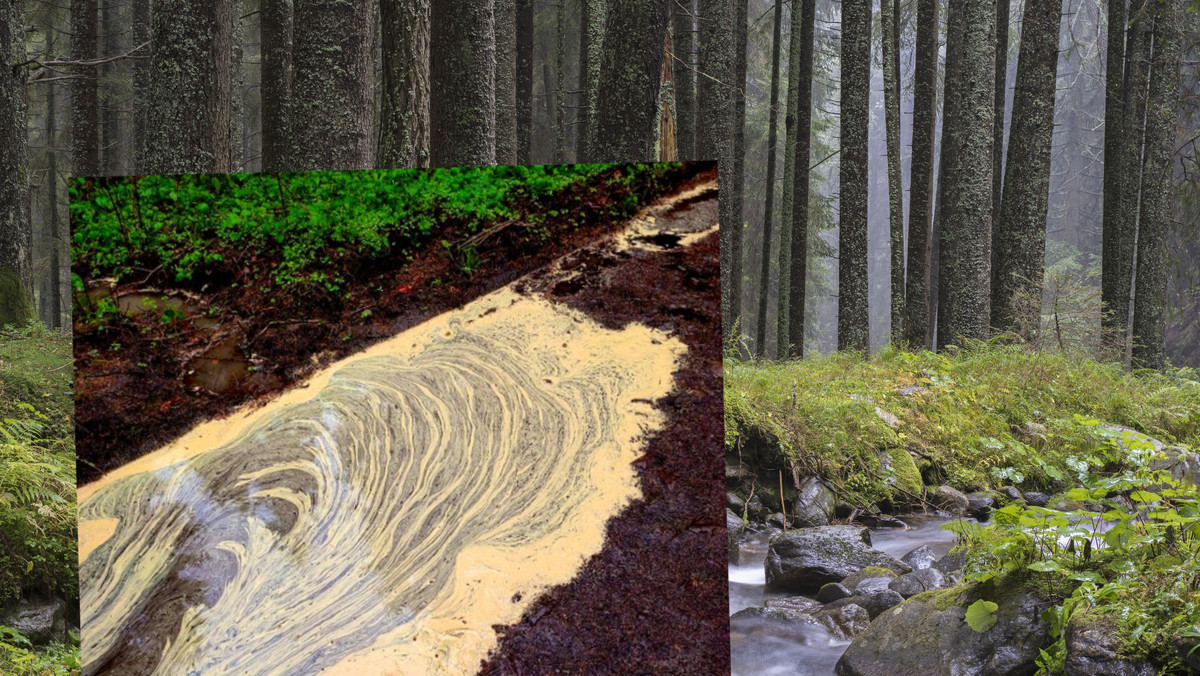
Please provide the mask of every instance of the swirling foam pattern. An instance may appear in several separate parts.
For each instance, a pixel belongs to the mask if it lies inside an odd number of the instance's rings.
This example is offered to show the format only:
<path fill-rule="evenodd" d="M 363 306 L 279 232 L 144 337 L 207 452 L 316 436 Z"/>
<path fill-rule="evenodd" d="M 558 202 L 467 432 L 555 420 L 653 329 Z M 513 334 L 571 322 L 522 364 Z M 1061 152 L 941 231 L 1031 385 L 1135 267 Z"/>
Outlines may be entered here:
<path fill-rule="evenodd" d="M 82 608 L 85 673 L 225 674 L 394 673 L 456 673 L 471 671 L 495 641 L 492 625 L 514 620 L 540 588 L 569 580 L 585 557 L 600 549 L 604 522 L 635 494 L 631 467 L 640 435 L 660 422 L 647 400 L 666 394 L 682 345 L 642 326 L 612 332 L 542 299 L 523 297 L 505 289 L 342 362 L 277 403 L 204 428 L 80 491 Z"/>

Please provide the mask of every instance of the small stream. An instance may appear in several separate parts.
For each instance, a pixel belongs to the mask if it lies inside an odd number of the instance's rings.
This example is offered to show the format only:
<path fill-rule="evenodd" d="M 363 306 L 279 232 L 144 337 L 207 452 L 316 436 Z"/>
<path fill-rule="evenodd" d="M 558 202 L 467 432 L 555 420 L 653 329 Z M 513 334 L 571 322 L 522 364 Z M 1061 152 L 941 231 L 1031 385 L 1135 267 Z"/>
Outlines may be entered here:
<path fill-rule="evenodd" d="M 784 624 L 760 618 L 731 618 L 730 635 L 733 676 L 827 676 L 834 673 L 834 666 L 850 642 L 836 639 L 822 629 L 806 625 L 791 628 Z M 773 531 L 752 535 L 743 542 L 741 562 L 728 568 L 730 609 L 731 614 L 748 607 L 761 606 L 768 598 L 796 596 L 790 593 L 766 591 L 764 562 L 769 538 Z M 955 535 L 939 528 L 949 518 L 916 515 L 903 518 L 910 529 L 871 529 L 872 546 L 898 559 L 921 545 L 927 545 L 938 558 L 947 553 L 953 545 Z"/>

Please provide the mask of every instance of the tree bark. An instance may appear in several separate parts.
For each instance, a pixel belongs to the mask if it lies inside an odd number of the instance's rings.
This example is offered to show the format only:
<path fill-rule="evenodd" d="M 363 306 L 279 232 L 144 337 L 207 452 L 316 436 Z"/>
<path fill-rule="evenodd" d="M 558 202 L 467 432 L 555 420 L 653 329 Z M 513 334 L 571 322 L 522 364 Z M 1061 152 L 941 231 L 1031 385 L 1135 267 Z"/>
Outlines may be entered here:
<path fill-rule="evenodd" d="M 496 125 L 496 163 L 500 165 L 512 165 L 517 163 L 516 120 L 516 91 L 515 87 L 516 61 L 516 7 L 515 0 L 495 0 L 495 25 L 496 59 L 495 81 L 496 97 L 495 105 Z"/>
<path fill-rule="evenodd" d="M 517 163 L 527 165 L 532 163 L 531 144 L 533 109 L 533 51 L 534 33 L 533 0 L 516 0 L 516 97 Z"/>
<path fill-rule="evenodd" d="M 61 274 L 59 252 L 62 242 L 60 230 L 59 199 L 58 149 L 55 140 L 57 129 L 57 88 L 55 82 L 46 82 L 46 143 L 45 158 L 47 169 L 46 175 L 48 214 L 42 237 L 45 243 L 45 231 L 49 231 L 49 246 L 42 249 L 49 249 L 49 270 L 46 278 L 48 283 L 44 287 L 47 302 L 43 306 L 46 311 L 44 315 L 46 325 L 56 329 L 62 326 L 61 297 Z M 55 38 L 53 25 L 47 35 L 47 53 L 50 58 L 55 58 Z"/>
<path fill-rule="evenodd" d="M 591 145 L 593 136 L 598 82 L 603 51 L 604 28 L 606 21 L 606 7 L 603 0 L 582 0 L 580 59 L 580 102 L 577 138 L 577 155 L 580 161 L 591 161 L 592 154 Z"/>
<path fill-rule="evenodd" d="M 605 162 L 624 161 L 653 161 L 664 40 L 668 23 L 667 0 L 613 0 L 608 9 L 596 111 L 593 161 Z"/>
<path fill-rule="evenodd" d="M 145 169 L 148 173 L 176 174 L 183 173 L 227 172 L 230 168 L 230 35 L 232 6 L 230 0 L 152 0 L 152 50 L 146 136 Z"/>
<path fill-rule="evenodd" d="M 1044 267 L 1047 209 L 1049 194 L 1061 3 L 1056 0 L 1027 3 L 1023 18 L 1006 166 L 1020 168 L 1005 178 L 998 221 L 993 233 L 991 326 L 1003 330 L 1023 329 L 1027 332 L 1038 326 Z"/>
<path fill-rule="evenodd" d="M 996 38 L 994 96 L 994 105 L 995 115 L 993 123 L 992 209 L 993 221 L 999 218 L 1001 208 L 1004 159 L 1004 131 L 1008 54 L 1010 0 L 995 0 Z M 1034 0 L 1026 2 L 1024 12 L 1027 17 L 1033 9 L 1045 9 L 1046 0 Z M 1022 27 L 1022 40 L 1026 34 Z M 1020 49 L 1024 51 L 1023 41 Z"/>
<path fill-rule="evenodd" d="M 473 0 L 466 2 L 434 2 L 431 18 L 431 82 L 437 83 L 431 93 L 430 117 L 431 121 L 430 162 L 435 167 L 495 164 L 495 61 L 493 15 L 493 0 Z"/>
<path fill-rule="evenodd" d="M 29 172 L 27 134 L 27 102 L 24 82 L 25 68 L 0 67 L 0 138 L 18 141 L 0 143 L 0 324 L 24 325 L 34 317 L 30 297 L 31 281 L 31 224 L 29 210 Z M 26 62 L 24 4 L 16 0 L 5 0 L 0 3 L 0 54 L 8 65 Z"/>
<path fill-rule="evenodd" d="M 994 108 L 995 46 L 995 0 L 951 0 L 948 15 L 945 114 L 943 128 L 941 231 L 939 282 L 938 349 L 964 338 L 986 339 L 989 331 L 992 204 L 991 199 Z"/>
<path fill-rule="evenodd" d="M 931 347 L 929 307 L 933 201 L 934 155 L 934 137 L 937 112 L 938 0 L 918 0 L 917 8 L 912 145 L 910 176 L 908 244 L 905 297 L 906 314 L 904 331 L 908 345 L 914 349 Z"/>
<path fill-rule="evenodd" d="M 815 20 L 815 0 L 800 0 L 799 23 L 793 13 L 791 54 L 789 69 L 789 102 L 794 101 L 791 124 L 794 136 L 794 147 L 789 153 L 793 169 L 792 180 L 785 180 L 785 190 L 790 197 L 791 209 L 786 221 L 790 232 L 787 276 L 786 311 L 786 330 L 780 332 L 788 337 L 785 344 L 788 351 L 781 353 L 781 357 L 802 358 L 804 353 L 808 242 L 808 211 L 810 180 L 812 74 Z M 781 265 L 781 278 L 785 274 Z"/>
<path fill-rule="evenodd" d="M 375 137 L 373 132 L 374 90 L 374 4 L 369 0 L 349 0 L 333 3 L 322 0 L 294 0 L 293 73 L 289 131 L 291 143 L 292 170 L 330 170 L 371 168 L 374 164 Z"/>
<path fill-rule="evenodd" d="M 98 74 L 95 68 L 82 68 L 75 74 L 80 78 L 71 80 L 72 165 L 75 176 L 96 176 L 100 174 L 99 154 L 100 142 L 99 135 Z M 97 58 L 97 30 L 98 20 L 97 3 L 85 0 L 71 0 L 71 58 L 78 61 Z"/>
<path fill-rule="evenodd" d="M 132 111 L 131 138 L 133 156 L 133 166 L 135 171 L 144 172 L 145 160 L 145 134 L 147 122 L 146 111 L 148 107 L 147 100 L 149 85 L 149 58 L 134 59 L 130 65 L 133 81 L 134 110 Z M 150 13 L 150 0 L 133 0 L 132 19 L 133 42 L 135 47 L 147 43 L 151 36 Z M 138 51 L 140 56 L 149 56 L 151 47 L 147 46 Z"/>
<path fill-rule="evenodd" d="M 1182 9 L 1175 0 L 1151 0 L 1155 25 L 1155 44 L 1150 76 L 1145 136 L 1145 163 L 1142 176 L 1142 196 L 1138 229 L 1136 282 L 1134 296 L 1132 364 L 1136 368 L 1162 369 L 1165 365 L 1165 344 L 1167 263 L 1166 248 L 1171 221 L 1176 127 L 1179 105 L 1178 81 L 1180 66 L 1180 40 L 1177 15 Z"/>
<path fill-rule="evenodd" d="M 243 54 L 244 32 L 241 18 L 246 12 L 247 3 L 243 0 L 233 0 L 233 10 L 231 20 L 231 75 L 232 79 L 231 96 L 231 137 L 230 148 L 231 152 L 230 165 L 232 171 L 245 171 L 244 162 L 246 151 L 244 145 L 245 107 L 245 70 L 243 62 Z"/>
<path fill-rule="evenodd" d="M 555 101 L 554 105 L 555 115 L 555 148 L 554 161 L 558 164 L 564 163 L 566 155 L 565 114 L 566 61 L 565 57 L 566 15 L 565 0 L 559 0 L 556 9 L 555 92 Z"/>
<path fill-rule="evenodd" d="M 893 3 L 888 0 L 881 0 L 881 51 L 883 72 L 889 206 L 890 262 L 890 334 L 893 341 L 899 342 L 903 336 L 905 279 L 903 192 L 900 141 L 900 98 L 898 26 L 899 16 Z"/>
<path fill-rule="evenodd" d="M 783 2 L 775 2 L 775 8 L 771 81 L 771 93 L 769 114 L 768 150 L 763 237 L 763 249 L 761 268 L 756 348 L 762 356 L 767 357 L 767 322 L 769 275 L 771 258 L 770 253 L 773 225 L 776 164 L 776 151 L 778 119 L 782 16 Z M 777 356 L 785 352 L 779 346 L 787 340 L 780 335 L 777 339 Z"/>
<path fill-rule="evenodd" d="M 872 12 L 870 0 L 844 0 L 842 13 L 840 138 L 839 215 L 838 350 L 869 350 L 867 207 L 868 201 L 868 148 L 871 29 Z"/>
<path fill-rule="evenodd" d="M 682 4 L 673 4 L 672 8 L 674 57 L 672 61 L 676 104 L 676 140 L 678 159 L 685 161 L 695 159 L 696 110 L 695 73 L 693 69 L 693 54 L 695 50 L 696 29 L 694 21 L 695 3 L 691 0 L 682 0 Z"/>
<path fill-rule="evenodd" d="M 293 76 L 292 55 L 294 6 L 292 0 L 260 0 L 261 22 L 261 69 L 262 167 L 264 172 L 280 172 L 295 167 L 295 161 L 288 156 L 290 149 L 288 127 L 290 115 L 292 80 Z M 389 0 L 383 0 L 385 6 Z"/>
<path fill-rule="evenodd" d="M 429 165 L 430 45 L 430 0 L 381 0 L 383 57 L 379 147 L 376 162 L 379 168 L 424 167 Z"/>

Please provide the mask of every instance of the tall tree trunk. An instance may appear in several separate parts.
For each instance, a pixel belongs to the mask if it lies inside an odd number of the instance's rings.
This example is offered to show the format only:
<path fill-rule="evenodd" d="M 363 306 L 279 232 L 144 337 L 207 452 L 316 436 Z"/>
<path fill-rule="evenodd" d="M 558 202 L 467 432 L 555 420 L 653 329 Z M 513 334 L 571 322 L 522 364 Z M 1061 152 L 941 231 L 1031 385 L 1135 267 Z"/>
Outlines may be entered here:
<path fill-rule="evenodd" d="M 667 0 L 613 0 L 608 8 L 604 42 L 605 46 L 598 91 L 592 161 L 652 161 L 658 110 L 658 100 L 664 40 L 668 23 Z"/>
<path fill-rule="evenodd" d="M 719 209 L 721 249 L 720 253 L 722 320 L 722 336 L 731 336 L 734 324 L 740 318 L 740 299 L 742 224 L 740 203 L 741 194 L 735 195 L 733 128 L 738 118 L 736 107 L 742 105 L 740 88 L 736 86 L 738 38 L 734 30 L 734 3 L 741 0 L 698 0 L 697 18 L 699 28 L 698 65 L 703 77 L 698 78 L 696 155 L 699 160 L 717 160 L 722 185 Z"/>
<path fill-rule="evenodd" d="M 430 110 L 431 128 L 431 165 L 438 167 L 465 165 L 495 165 L 495 107 L 493 2 L 489 0 L 473 0 L 459 3 L 434 3 L 431 19 L 431 81 L 438 84 L 432 91 Z"/>
<path fill-rule="evenodd" d="M 744 196 L 745 158 L 746 97 L 748 38 L 748 0 L 733 0 L 735 41 L 736 47 L 734 66 L 734 90 L 730 93 L 733 98 L 732 145 L 729 149 L 733 183 L 728 208 L 721 210 L 720 220 L 734 223 L 735 247 L 731 254 L 735 261 L 735 275 L 732 281 L 736 291 L 734 302 L 739 317 L 741 311 L 742 287 L 742 228 L 745 223 L 743 204 Z"/>
<path fill-rule="evenodd" d="M 695 73 L 693 69 L 693 56 L 695 48 L 694 0 L 683 0 L 681 4 L 672 4 L 673 20 L 673 70 L 676 106 L 676 136 L 678 159 L 685 161 L 695 159 L 696 108 L 695 81 Z"/>
<path fill-rule="evenodd" d="M 566 155 L 565 117 L 565 108 L 566 64 L 565 53 L 566 13 L 565 0 L 558 0 L 556 11 L 556 40 L 555 101 L 554 105 L 555 115 L 555 142 L 554 161 L 558 164 L 564 163 Z"/>
<path fill-rule="evenodd" d="M 134 170 L 140 172 L 144 171 L 145 138 L 147 101 L 147 95 L 149 87 L 149 58 L 133 59 L 131 65 L 134 102 L 130 127 Z M 150 0 L 132 0 L 132 26 L 134 47 L 139 47 L 149 41 L 151 33 L 150 16 Z M 151 50 L 148 45 L 138 51 L 138 56 L 150 56 Z"/>
<path fill-rule="evenodd" d="M 495 0 L 495 30 L 496 52 L 495 88 L 496 142 L 496 163 L 500 165 L 512 165 L 517 163 L 515 76 L 516 72 L 516 7 L 515 0 Z"/>
<path fill-rule="evenodd" d="M 233 0 L 231 47 L 231 73 L 232 77 L 231 102 L 231 154 L 230 165 L 232 171 L 244 171 L 244 160 L 247 154 L 243 142 L 245 122 L 245 70 L 243 62 L 243 54 L 244 32 L 241 18 L 246 12 L 247 3 L 243 0 Z"/>
<path fill-rule="evenodd" d="M 994 223 L 999 217 L 1001 207 L 1004 158 L 1004 130 L 1007 76 L 1010 0 L 995 0 L 996 40 L 995 65 L 993 140 L 992 181 L 992 215 Z M 1025 4 L 1025 16 L 1029 15 L 1032 8 L 1037 4 L 1043 11 L 1047 0 L 1034 0 Z M 1026 36 L 1022 27 L 1022 39 Z M 1020 49 L 1025 50 L 1023 41 Z"/>
<path fill-rule="evenodd" d="M 943 128 L 941 234 L 939 281 L 938 344 L 941 348 L 963 338 L 987 339 L 989 327 L 992 207 L 991 203 L 995 59 L 995 0 L 951 0 L 948 19 L 945 112 Z"/>
<path fill-rule="evenodd" d="M 429 165 L 429 124 L 430 85 L 429 68 L 430 46 L 430 0 L 381 0 L 382 44 L 382 81 L 379 146 L 376 163 L 379 168 L 424 167 Z"/>
<path fill-rule="evenodd" d="M 373 106 L 374 100 L 374 3 L 370 0 L 349 0 L 332 4 L 323 0 L 294 0 L 293 73 L 289 131 L 292 146 L 289 154 L 295 163 L 288 170 L 330 170 L 371 168 L 374 164 Z"/>
<path fill-rule="evenodd" d="M 1126 175 L 1137 170 L 1126 163 L 1130 156 L 1128 146 L 1134 142 L 1124 109 L 1127 92 L 1126 78 L 1130 52 L 1126 50 L 1127 0 L 1109 0 L 1106 67 L 1104 158 L 1104 199 L 1103 203 L 1101 296 L 1105 309 L 1102 325 L 1105 337 L 1111 342 L 1124 346 L 1128 328 L 1135 234 L 1122 198 L 1122 190 Z"/>
<path fill-rule="evenodd" d="M 868 229 L 867 225 L 869 96 L 872 10 L 870 0 L 844 0 L 842 19 L 841 70 L 839 213 L 838 350 L 869 350 L 868 279 Z"/>
<path fill-rule="evenodd" d="M 230 35 L 232 4 L 230 0 L 152 0 L 152 51 L 146 137 L 145 168 L 148 173 L 196 173 L 229 171 L 230 143 Z"/>
<path fill-rule="evenodd" d="M 1123 80 L 1122 125 L 1121 158 L 1118 164 L 1120 172 L 1117 178 L 1118 198 L 1120 202 L 1118 216 L 1123 222 L 1117 229 L 1126 240 L 1122 241 L 1116 253 L 1125 258 L 1117 268 L 1128 270 L 1120 292 L 1124 299 L 1123 306 L 1119 296 L 1116 309 L 1120 314 L 1119 339 L 1126 349 L 1124 358 L 1127 365 L 1130 355 L 1130 336 L 1134 298 L 1133 286 L 1136 280 L 1135 254 L 1138 237 L 1138 223 L 1142 184 L 1144 142 L 1148 104 L 1149 72 L 1153 41 L 1152 36 L 1153 22 L 1146 7 L 1142 5 L 1139 12 L 1131 18 L 1126 48 L 1126 58 Z"/>
<path fill-rule="evenodd" d="M 606 11 L 603 0 L 581 0 L 582 13 L 580 31 L 580 99 L 577 136 L 577 156 L 580 162 L 591 161 L 591 141 L 593 133 L 598 80 L 603 52 L 603 42 Z"/>
<path fill-rule="evenodd" d="M 79 79 L 71 80 L 72 170 L 75 176 L 96 176 L 100 174 L 99 153 L 100 144 L 99 131 L 99 105 L 97 71 L 93 68 L 84 68 L 78 72 Z M 85 0 L 71 0 L 71 55 L 73 60 L 88 60 L 97 58 L 97 32 L 98 20 L 97 3 Z"/>
<path fill-rule="evenodd" d="M 1020 168 L 1004 180 L 999 218 L 993 233 L 991 325 L 1002 330 L 1020 329 L 1032 330 L 1038 325 L 1043 277 L 1057 70 L 1061 3 L 1056 0 L 1028 3 L 1023 18 L 1006 166 Z"/>
<path fill-rule="evenodd" d="M 267 172 L 278 172 L 287 170 L 295 167 L 295 161 L 288 156 L 290 148 L 288 127 L 290 115 L 292 80 L 293 0 L 260 0 L 261 22 L 261 69 L 262 169 Z M 397 0 L 381 0 L 385 6 Z"/>
<path fill-rule="evenodd" d="M 902 339 L 904 316 L 904 289 L 905 281 L 903 191 L 901 167 L 900 86 L 898 63 L 899 59 L 898 28 L 899 17 L 894 4 L 889 0 L 881 0 L 881 49 L 884 86 L 884 97 L 889 205 L 890 263 L 890 331 L 892 340 L 898 342 Z"/>
<path fill-rule="evenodd" d="M 907 344 L 913 349 L 931 347 L 929 312 L 933 201 L 934 155 L 934 139 L 937 110 L 938 0 L 917 0 L 917 7 L 912 146 L 910 177 L 908 244 L 905 297 L 906 316 L 904 326 Z"/>
<path fill-rule="evenodd" d="M 48 283 L 44 288 L 47 302 L 44 306 L 47 310 L 44 316 L 47 326 L 58 328 L 62 326 L 61 307 L 61 275 L 59 251 L 63 241 L 60 236 L 59 195 L 59 177 L 57 163 L 59 152 L 56 143 L 57 121 L 57 88 L 55 82 L 46 82 L 46 146 L 45 159 L 47 168 L 46 179 L 48 199 L 48 213 L 44 230 L 49 230 L 49 270 L 46 277 Z M 55 58 L 55 33 L 53 25 L 47 33 L 47 55 L 51 58 Z"/>
<path fill-rule="evenodd" d="M 786 345 L 789 351 L 780 355 L 801 358 L 804 352 L 807 269 L 808 215 L 810 170 L 812 74 L 815 20 L 815 0 L 801 0 L 799 23 L 794 13 L 792 25 L 792 42 L 789 60 L 789 102 L 793 101 L 790 124 L 793 129 L 794 147 L 789 153 L 793 169 L 791 181 L 785 180 L 785 190 L 790 197 L 791 209 L 786 221 L 790 233 L 788 263 L 786 330 L 781 333 L 787 336 Z M 781 277 L 785 274 L 781 265 Z"/>
<path fill-rule="evenodd" d="M 1162 369 L 1165 365 L 1166 275 L 1166 248 L 1173 204 L 1172 195 L 1176 124 L 1178 117 L 1179 96 L 1177 84 L 1180 68 L 1180 40 L 1177 15 L 1182 9 L 1175 0 L 1151 0 L 1155 24 L 1155 43 L 1150 75 L 1145 135 L 1145 163 L 1142 176 L 1142 194 L 1138 232 L 1136 280 L 1134 302 L 1132 364 L 1136 368 Z"/>
<path fill-rule="evenodd" d="M 769 112 L 768 151 L 763 237 L 763 249 L 761 269 L 756 348 L 760 355 L 767 356 L 767 318 L 770 263 L 771 259 L 770 252 L 773 226 L 776 162 L 781 44 L 782 12 L 783 2 L 776 2 L 773 41 L 773 50 L 771 80 L 771 95 Z M 777 355 L 786 352 L 778 347 L 785 342 L 786 338 L 780 335 L 777 339 Z"/>
<path fill-rule="evenodd" d="M 799 95 L 799 79 L 796 73 L 800 58 L 800 6 L 796 3 L 791 10 L 791 25 L 789 41 L 788 64 L 789 71 L 784 116 L 785 126 L 783 186 L 781 203 L 780 242 L 778 258 L 779 276 L 776 317 L 777 356 L 779 360 L 789 359 L 791 352 L 788 344 L 789 309 L 792 229 L 795 171 L 796 119 Z"/>
<path fill-rule="evenodd" d="M 534 23 L 533 0 L 516 0 L 516 102 L 517 164 L 527 165 L 532 163 L 531 147 L 533 119 L 533 59 Z"/>
<path fill-rule="evenodd" d="M 26 120 L 27 104 L 25 85 L 26 69 L 10 66 L 26 62 L 24 3 L 14 0 L 0 1 L 0 54 L 7 66 L 0 69 L 0 138 L 17 140 L 0 143 L 0 324 L 24 325 L 34 317 L 31 301 L 31 225 L 29 209 L 29 170 Z"/>

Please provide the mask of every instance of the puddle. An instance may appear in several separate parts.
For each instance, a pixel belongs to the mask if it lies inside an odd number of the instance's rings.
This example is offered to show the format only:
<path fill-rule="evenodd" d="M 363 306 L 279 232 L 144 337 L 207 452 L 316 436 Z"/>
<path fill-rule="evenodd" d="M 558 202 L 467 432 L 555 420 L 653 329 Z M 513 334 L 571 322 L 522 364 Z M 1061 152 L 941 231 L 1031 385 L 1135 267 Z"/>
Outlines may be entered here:
<path fill-rule="evenodd" d="M 233 334 L 222 340 L 199 356 L 189 360 L 185 381 L 190 387 L 202 387 L 215 393 L 226 392 L 241 382 L 249 372 L 249 366 L 239 347 L 239 334 Z"/>
<path fill-rule="evenodd" d="M 718 197 L 716 181 L 701 184 L 656 203 L 641 212 L 631 220 L 628 230 L 617 238 L 617 250 L 633 248 L 656 250 L 668 250 L 692 245 L 718 228 Z"/>
<path fill-rule="evenodd" d="M 201 425 L 184 437 L 79 489 L 84 672 L 99 673 L 118 665 L 122 673 L 353 674 L 455 674 L 472 672 L 497 642 L 493 626 L 514 623 L 543 589 L 569 581 L 603 544 L 605 522 L 638 494 L 632 462 L 640 453 L 641 439 L 663 421 L 649 403 L 668 393 L 684 345 L 662 333 L 636 324 L 614 332 L 543 298 L 520 296 L 507 287 L 339 362 L 262 408 Z"/>

